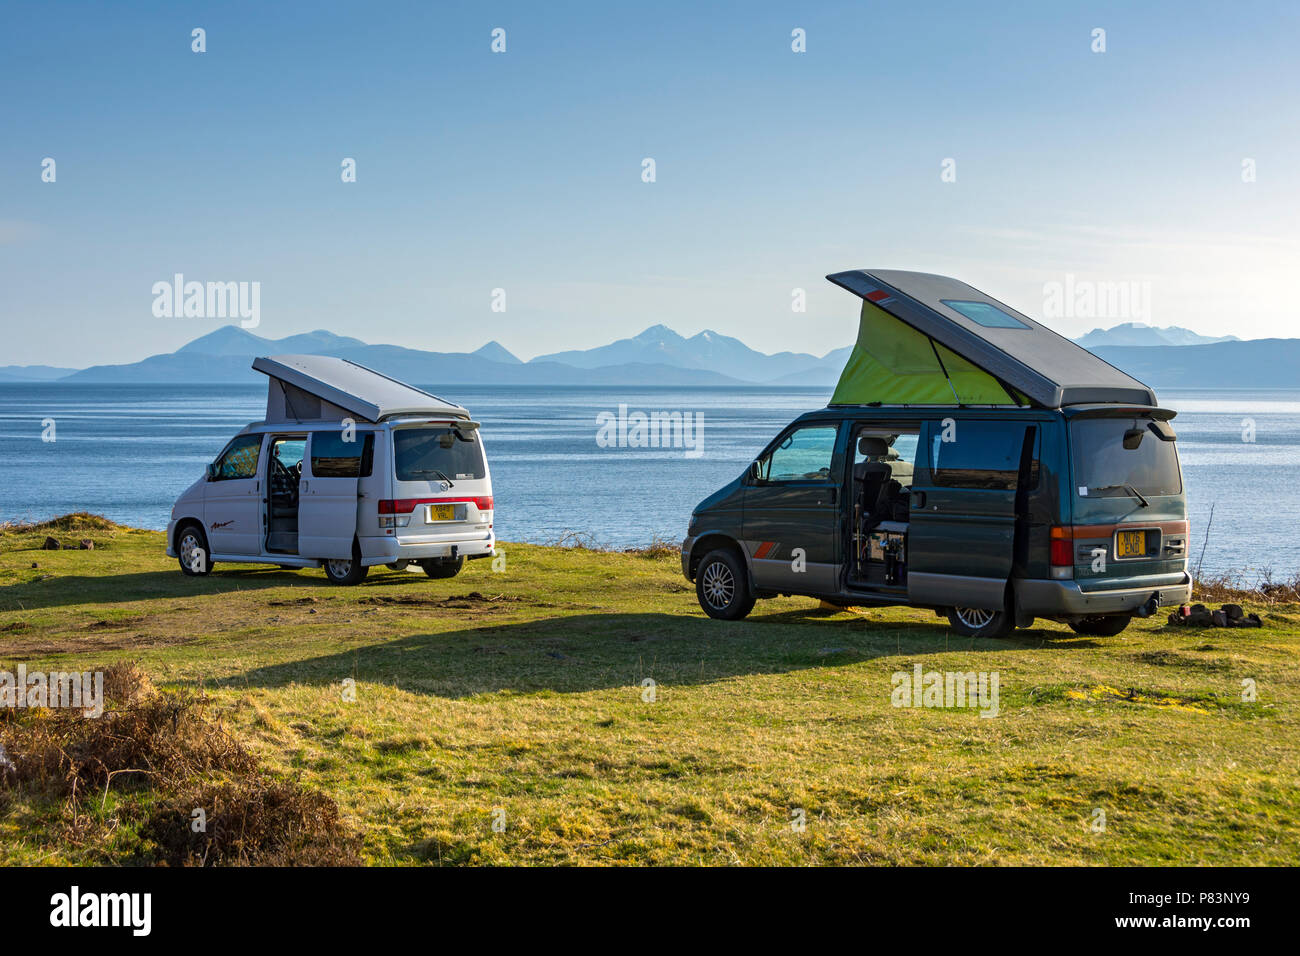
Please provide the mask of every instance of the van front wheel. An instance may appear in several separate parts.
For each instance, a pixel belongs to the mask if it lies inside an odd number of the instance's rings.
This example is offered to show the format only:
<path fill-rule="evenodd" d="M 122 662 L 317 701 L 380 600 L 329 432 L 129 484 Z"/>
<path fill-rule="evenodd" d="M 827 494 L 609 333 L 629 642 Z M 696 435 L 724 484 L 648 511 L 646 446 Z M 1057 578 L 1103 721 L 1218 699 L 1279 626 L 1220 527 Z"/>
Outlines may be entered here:
<path fill-rule="evenodd" d="M 1003 638 L 1012 631 L 1014 622 L 1010 614 L 1005 610 L 1000 610 L 953 607 L 946 611 L 952 629 L 962 636 L 981 638 Z"/>
<path fill-rule="evenodd" d="M 748 578 L 742 561 L 733 551 L 721 549 L 708 553 L 696 569 L 696 586 L 698 602 L 707 615 L 715 619 L 736 620 L 744 618 L 752 609 L 756 599 L 748 584 Z"/>
<path fill-rule="evenodd" d="M 369 569 L 361 564 L 359 548 L 354 543 L 352 559 L 328 559 L 323 562 L 324 571 L 328 580 L 335 585 L 351 586 L 360 583 L 367 575 Z"/>
<path fill-rule="evenodd" d="M 1069 624 L 1072 630 L 1080 635 L 1095 636 L 1114 636 L 1119 634 L 1127 627 L 1131 620 L 1131 616 L 1124 614 L 1116 615 L 1099 615 L 1087 617 Z"/>
<path fill-rule="evenodd" d="M 176 551 L 182 572 L 188 576 L 204 576 L 210 573 L 212 566 L 208 542 L 202 528 L 196 524 L 191 523 L 183 527 L 177 539 Z"/>

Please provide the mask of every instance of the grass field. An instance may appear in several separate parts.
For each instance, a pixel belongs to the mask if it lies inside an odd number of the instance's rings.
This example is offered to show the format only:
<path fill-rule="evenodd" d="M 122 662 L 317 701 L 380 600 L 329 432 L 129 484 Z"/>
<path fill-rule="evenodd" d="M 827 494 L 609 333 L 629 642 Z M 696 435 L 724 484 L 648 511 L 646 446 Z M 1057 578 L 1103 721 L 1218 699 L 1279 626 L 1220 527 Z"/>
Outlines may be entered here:
<path fill-rule="evenodd" d="M 1186 631 L 1152 618 L 1113 638 L 1081 638 L 1063 626 L 1042 622 L 1001 642 L 961 639 L 929 611 L 826 611 L 807 598 L 761 602 L 746 622 L 705 619 L 675 557 L 504 544 L 505 570 L 479 560 L 451 581 L 379 568 L 355 589 L 329 586 L 322 573 L 224 565 L 206 579 L 185 578 L 163 553 L 163 535 L 90 523 L 53 532 L 65 543 L 91 537 L 95 550 L 36 551 L 48 531 L 19 528 L 0 535 L 0 669 L 84 669 L 133 660 L 162 688 L 203 687 L 225 726 L 271 776 L 332 796 L 370 864 L 1300 864 L 1300 605 L 1247 605 L 1264 616 L 1265 628 Z M 68 839 L 67 806 L 28 788 L 0 789 L 0 863 L 117 862 L 138 842 L 127 773 L 91 801 L 98 836 Z M 894 708 L 892 674 L 923 670 L 999 673 L 999 714 L 985 719 L 973 708 Z M 1254 681 L 1258 699 L 1243 701 L 1243 681 Z"/>

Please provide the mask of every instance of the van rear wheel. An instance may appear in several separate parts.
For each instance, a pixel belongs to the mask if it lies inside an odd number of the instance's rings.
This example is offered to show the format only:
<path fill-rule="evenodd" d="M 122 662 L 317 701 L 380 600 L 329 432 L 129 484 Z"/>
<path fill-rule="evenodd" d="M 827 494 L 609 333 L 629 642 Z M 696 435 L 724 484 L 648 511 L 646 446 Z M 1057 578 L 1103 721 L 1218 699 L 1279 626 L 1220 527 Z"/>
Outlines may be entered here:
<path fill-rule="evenodd" d="M 1118 615 L 1099 615 L 1087 617 L 1069 624 L 1070 628 L 1076 633 L 1089 636 L 1115 636 L 1122 632 L 1131 621 L 1131 615 L 1120 614 Z"/>
<path fill-rule="evenodd" d="M 465 559 L 463 555 L 453 559 L 435 559 L 422 562 L 423 569 L 428 577 L 438 579 L 454 578 L 464 567 Z"/>
<path fill-rule="evenodd" d="M 946 609 L 951 628 L 962 636 L 981 638 L 1003 638 L 1013 630 L 1014 624 L 1012 617 L 1005 609 L 1001 610 L 954 607 Z"/>
<path fill-rule="evenodd" d="M 707 615 L 715 619 L 736 620 L 744 618 L 753 608 L 756 598 L 749 586 L 748 579 L 742 560 L 732 550 L 720 549 L 708 553 L 697 567 L 696 576 L 697 600 Z"/>
<path fill-rule="evenodd" d="M 354 543 L 351 559 L 328 559 L 323 562 L 324 571 L 328 580 L 333 584 L 345 586 L 351 586 L 360 583 L 367 575 L 369 569 L 361 564 L 361 557 L 359 547 Z"/>

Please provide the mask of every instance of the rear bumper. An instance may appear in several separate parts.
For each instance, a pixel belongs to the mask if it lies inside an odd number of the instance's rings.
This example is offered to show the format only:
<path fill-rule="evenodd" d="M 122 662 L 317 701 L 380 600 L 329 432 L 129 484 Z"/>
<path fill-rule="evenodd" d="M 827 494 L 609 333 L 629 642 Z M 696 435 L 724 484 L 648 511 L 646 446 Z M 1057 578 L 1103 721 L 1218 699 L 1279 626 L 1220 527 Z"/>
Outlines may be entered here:
<path fill-rule="evenodd" d="M 1183 572 L 1177 575 L 1153 576 L 1149 585 L 1109 590 L 1082 590 L 1076 581 L 1037 580 L 1023 579 L 1015 582 L 1016 605 L 1022 613 L 1038 616 L 1115 614 L 1132 612 L 1146 604 L 1153 595 L 1157 596 L 1161 606 L 1190 603 L 1192 586 L 1190 575 Z"/>
<path fill-rule="evenodd" d="M 693 581 L 690 571 L 691 559 L 691 554 L 696 538 L 695 536 L 688 536 L 683 541 L 681 547 L 681 554 L 682 572 L 687 581 Z"/>
<path fill-rule="evenodd" d="M 462 534 L 390 536 L 359 538 L 363 565 L 369 566 L 407 561 L 413 562 L 422 560 L 459 557 L 479 557 L 494 554 L 495 538 L 493 533 L 474 532 Z"/>

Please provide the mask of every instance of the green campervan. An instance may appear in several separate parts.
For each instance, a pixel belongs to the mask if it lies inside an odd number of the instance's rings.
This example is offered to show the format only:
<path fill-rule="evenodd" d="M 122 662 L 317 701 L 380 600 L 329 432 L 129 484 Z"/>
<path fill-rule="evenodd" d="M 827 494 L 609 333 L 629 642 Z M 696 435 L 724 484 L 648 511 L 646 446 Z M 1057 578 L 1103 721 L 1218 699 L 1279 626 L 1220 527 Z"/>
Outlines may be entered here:
<path fill-rule="evenodd" d="M 798 594 L 856 606 L 904 605 L 934 609 L 964 635 L 1001 636 L 1040 617 L 1064 622 L 1083 635 L 1117 635 L 1131 619 L 1190 599 L 1186 502 L 1171 409 L 1159 407 L 1153 390 L 1037 322 L 958 280 L 936 275 L 886 270 L 854 270 L 827 278 L 863 299 L 858 339 L 828 407 L 801 416 L 778 434 L 740 476 L 701 502 L 693 513 L 682 551 L 683 572 L 696 586 L 700 605 L 712 618 L 744 618 L 758 598 Z"/>

